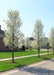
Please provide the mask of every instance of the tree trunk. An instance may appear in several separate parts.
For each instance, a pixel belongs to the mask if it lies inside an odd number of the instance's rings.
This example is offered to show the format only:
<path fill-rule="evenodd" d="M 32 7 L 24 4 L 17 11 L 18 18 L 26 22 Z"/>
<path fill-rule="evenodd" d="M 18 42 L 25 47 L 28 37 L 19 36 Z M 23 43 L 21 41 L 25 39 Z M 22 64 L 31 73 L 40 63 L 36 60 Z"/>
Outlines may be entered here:
<path fill-rule="evenodd" d="M 12 38 L 12 48 L 13 46 L 12 53 L 12 63 L 14 63 L 14 27 L 13 25 L 13 29 Z"/>
<path fill-rule="evenodd" d="M 54 47 L 53 49 L 53 56 L 54 54 Z"/>
<path fill-rule="evenodd" d="M 49 49 L 47 49 L 48 53 L 49 55 Z"/>
<path fill-rule="evenodd" d="M 49 51 L 48 49 L 48 53 L 49 55 Z"/>
<path fill-rule="evenodd" d="M 38 48 L 38 58 L 40 58 L 40 48 Z"/>
<path fill-rule="evenodd" d="M 40 42 L 39 37 L 40 39 L 39 35 L 39 31 L 38 33 L 38 58 L 40 58 Z"/>
<path fill-rule="evenodd" d="M 12 63 L 14 63 L 14 51 L 12 51 Z"/>

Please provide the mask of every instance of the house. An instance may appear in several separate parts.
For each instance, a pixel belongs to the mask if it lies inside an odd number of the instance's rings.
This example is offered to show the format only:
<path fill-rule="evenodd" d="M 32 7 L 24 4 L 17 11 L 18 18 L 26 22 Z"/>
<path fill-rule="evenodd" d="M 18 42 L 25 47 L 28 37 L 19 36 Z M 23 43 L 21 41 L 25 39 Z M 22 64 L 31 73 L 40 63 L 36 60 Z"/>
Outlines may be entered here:
<path fill-rule="evenodd" d="M 1 30 L 1 24 L 0 26 L 0 52 L 4 52 L 2 51 L 6 52 L 4 51 L 10 51 L 10 49 L 5 47 L 4 41 L 3 40 L 5 36 L 5 34 L 3 30 Z"/>

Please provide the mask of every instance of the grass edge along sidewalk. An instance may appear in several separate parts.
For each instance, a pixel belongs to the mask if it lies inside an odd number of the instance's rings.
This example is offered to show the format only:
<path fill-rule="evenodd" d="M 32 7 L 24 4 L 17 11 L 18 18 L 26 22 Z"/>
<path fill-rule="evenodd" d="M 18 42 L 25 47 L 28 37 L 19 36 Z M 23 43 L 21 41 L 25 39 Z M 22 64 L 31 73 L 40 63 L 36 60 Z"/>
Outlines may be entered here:
<path fill-rule="evenodd" d="M 38 51 L 26 51 L 24 52 L 14 52 L 14 57 L 17 57 L 30 55 L 38 54 Z M 0 59 L 9 58 L 13 57 L 12 56 L 12 52 L 0 52 Z M 48 51 L 40 51 L 40 54 L 44 53 L 48 53 Z M 49 51 L 49 53 L 51 52 L 53 51 Z"/>
<path fill-rule="evenodd" d="M 41 55 L 41 57 L 39 59 L 37 56 L 29 57 L 25 58 L 15 59 L 15 63 L 11 63 L 11 60 L 5 61 L 0 61 L 0 72 L 9 70 L 14 69 L 19 67 L 24 66 L 35 63 L 46 60 L 47 59 L 49 59 L 54 58 L 54 55 L 52 54 L 48 54 L 50 55 L 47 54 L 45 55 Z"/>
<path fill-rule="evenodd" d="M 26 56 L 14 57 L 14 59 L 25 58 L 27 57 L 38 56 L 38 54 L 33 54 L 35 55 L 28 55 Z M 12 58 L 7 58 L 5 59 L 0 59 L 0 61 L 12 60 Z M 42 55 L 49 54 L 47 53 L 41 53 L 43 54 L 39 54 Z M 51 54 L 53 52 L 48 53 Z"/>

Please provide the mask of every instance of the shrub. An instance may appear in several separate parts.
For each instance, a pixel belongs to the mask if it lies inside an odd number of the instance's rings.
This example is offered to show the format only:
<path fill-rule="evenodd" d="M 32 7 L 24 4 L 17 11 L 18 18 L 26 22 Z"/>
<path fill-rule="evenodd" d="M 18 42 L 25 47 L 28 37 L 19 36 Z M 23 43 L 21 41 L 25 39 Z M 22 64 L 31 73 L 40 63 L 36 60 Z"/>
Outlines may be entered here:
<path fill-rule="evenodd" d="M 23 45 L 22 48 L 23 51 L 25 51 L 25 45 Z"/>

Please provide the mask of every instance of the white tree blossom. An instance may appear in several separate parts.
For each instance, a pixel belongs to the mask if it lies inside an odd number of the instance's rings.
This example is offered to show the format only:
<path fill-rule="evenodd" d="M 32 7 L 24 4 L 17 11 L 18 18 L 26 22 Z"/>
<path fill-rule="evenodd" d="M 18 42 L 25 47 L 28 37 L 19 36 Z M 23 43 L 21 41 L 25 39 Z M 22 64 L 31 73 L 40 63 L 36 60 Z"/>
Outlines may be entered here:
<path fill-rule="evenodd" d="M 17 11 L 12 11 L 12 10 L 8 12 L 8 20 L 5 21 L 7 25 L 7 30 L 5 32 L 6 38 L 4 39 L 8 39 L 8 46 L 9 46 L 13 45 L 11 44 L 14 43 L 14 46 L 18 46 L 19 44 L 19 40 L 22 39 L 20 38 L 24 36 L 21 29 L 22 24 L 21 19 L 19 16 L 19 12 Z M 14 33 L 14 42 L 13 40 L 13 36 L 12 36 Z M 5 40 L 5 42 L 6 42 L 6 41 Z"/>
<path fill-rule="evenodd" d="M 33 31 L 33 35 L 35 40 L 37 44 L 38 52 L 38 57 L 40 57 L 40 52 L 41 40 L 43 36 L 43 26 L 40 20 L 37 20 L 35 24 L 34 30 Z"/>
<path fill-rule="evenodd" d="M 7 25 L 7 33 L 6 38 L 8 39 L 8 43 L 10 47 L 12 50 L 12 63 L 14 63 L 14 48 L 19 45 L 19 41 L 20 39 L 23 35 L 22 30 L 21 32 L 22 21 L 21 23 L 21 18 L 19 16 L 19 12 L 17 11 L 12 11 L 12 10 L 8 12 L 8 20 L 5 21 Z M 7 35 L 8 35 L 8 36 L 7 37 Z"/>
<path fill-rule="evenodd" d="M 30 46 L 30 42 L 29 38 L 26 38 L 25 41 L 25 47 L 29 48 Z"/>
<path fill-rule="evenodd" d="M 51 28 L 51 31 L 49 37 L 50 46 L 53 48 L 53 55 L 54 53 L 54 28 Z"/>

